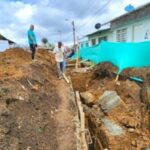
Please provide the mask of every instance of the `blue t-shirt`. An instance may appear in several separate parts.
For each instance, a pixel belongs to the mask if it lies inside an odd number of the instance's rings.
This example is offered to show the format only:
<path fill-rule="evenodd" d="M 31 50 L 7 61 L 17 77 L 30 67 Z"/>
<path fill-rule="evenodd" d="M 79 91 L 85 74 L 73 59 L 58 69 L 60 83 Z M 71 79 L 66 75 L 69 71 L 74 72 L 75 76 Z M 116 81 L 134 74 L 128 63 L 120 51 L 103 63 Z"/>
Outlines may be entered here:
<path fill-rule="evenodd" d="M 29 45 L 33 44 L 37 44 L 36 37 L 34 33 L 31 29 L 29 29 L 27 35 L 28 33 L 28 41 Z M 30 37 L 32 37 L 33 40 L 32 41 Z"/>

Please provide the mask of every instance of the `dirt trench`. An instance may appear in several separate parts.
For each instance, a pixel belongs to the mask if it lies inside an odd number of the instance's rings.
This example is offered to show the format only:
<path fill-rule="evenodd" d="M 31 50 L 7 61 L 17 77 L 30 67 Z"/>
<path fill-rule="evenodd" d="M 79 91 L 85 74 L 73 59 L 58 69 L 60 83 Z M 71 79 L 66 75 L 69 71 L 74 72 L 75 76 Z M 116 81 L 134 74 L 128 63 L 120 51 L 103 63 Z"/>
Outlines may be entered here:
<path fill-rule="evenodd" d="M 90 131 L 93 142 L 92 146 L 90 145 L 89 149 L 94 150 L 149 150 L 150 148 L 150 86 L 149 74 L 150 70 L 149 68 L 135 69 L 127 69 L 121 74 L 119 78 L 119 82 L 115 82 L 117 68 L 109 63 L 105 63 L 96 66 L 92 71 L 88 71 L 84 73 L 77 73 L 73 71 L 69 71 L 73 84 L 75 90 L 80 92 L 80 95 L 83 103 L 84 111 L 86 115 L 86 126 Z M 106 98 L 106 94 L 110 94 L 109 101 L 112 102 L 117 96 L 119 103 L 109 110 L 103 108 L 100 100 L 102 96 Z M 135 81 L 129 77 L 135 76 L 141 78 L 144 82 Z"/>

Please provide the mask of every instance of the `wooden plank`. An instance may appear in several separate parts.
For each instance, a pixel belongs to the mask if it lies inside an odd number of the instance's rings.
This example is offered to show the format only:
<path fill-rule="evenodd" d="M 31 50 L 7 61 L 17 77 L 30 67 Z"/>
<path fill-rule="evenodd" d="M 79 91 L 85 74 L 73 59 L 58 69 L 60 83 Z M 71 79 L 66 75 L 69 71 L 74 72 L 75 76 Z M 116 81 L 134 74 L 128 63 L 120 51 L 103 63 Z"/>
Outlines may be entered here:
<path fill-rule="evenodd" d="M 76 99 L 79 112 L 79 117 L 80 115 L 79 119 L 80 117 L 80 127 L 81 141 L 81 146 L 82 150 L 88 150 L 87 143 L 85 135 L 85 115 L 83 111 L 83 109 L 80 98 L 80 95 L 78 91 L 76 91 Z"/>
<path fill-rule="evenodd" d="M 87 143 L 90 144 L 94 143 L 92 141 L 91 135 L 89 129 L 86 129 L 85 131 Z"/>
<path fill-rule="evenodd" d="M 81 61 L 78 63 L 82 63 L 88 61 L 88 59 L 86 59 Z"/>

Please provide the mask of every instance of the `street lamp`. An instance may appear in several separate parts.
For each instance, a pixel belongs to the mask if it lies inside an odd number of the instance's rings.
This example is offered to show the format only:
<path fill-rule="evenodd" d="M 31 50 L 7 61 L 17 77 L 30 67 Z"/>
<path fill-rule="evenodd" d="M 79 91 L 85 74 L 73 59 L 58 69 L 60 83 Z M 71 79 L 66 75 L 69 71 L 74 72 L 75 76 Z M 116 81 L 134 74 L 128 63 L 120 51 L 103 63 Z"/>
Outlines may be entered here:
<path fill-rule="evenodd" d="M 70 23 L 72 24 L 73 34 L 74 47 L 76 50 L 76 31 L 75 33 L 76 29 L 75 31 L 75 25 L 74 20 Z M 65 19 L 65 21 L 69 21 L 69 19 Z"/>

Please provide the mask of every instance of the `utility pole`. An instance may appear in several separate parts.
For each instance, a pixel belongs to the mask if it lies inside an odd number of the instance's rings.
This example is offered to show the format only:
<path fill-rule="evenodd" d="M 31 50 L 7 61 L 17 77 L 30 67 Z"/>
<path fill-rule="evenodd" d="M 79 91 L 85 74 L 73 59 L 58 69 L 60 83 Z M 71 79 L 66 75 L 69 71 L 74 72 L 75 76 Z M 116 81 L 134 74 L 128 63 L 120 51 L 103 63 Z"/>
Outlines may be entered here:
<path fill-rule="evenodd" d="M 73 35 L 74 45 L 75 51 L 76 49 L 76 41 L 75 28 L 75 24 L 73 20 L 72 22 L 73 30 Z"/>
<path fill-rule="evenodd" d="M 75 28 L 75 24 L 74 19 L 71 23 L 73 28 L 73 41 L 74 43 L 73 44 L 76 51 L 76 35 L 75 30 L 76 32 Z M 65 21 L 69 21 L 69 19 L 65 19 Z"/>

